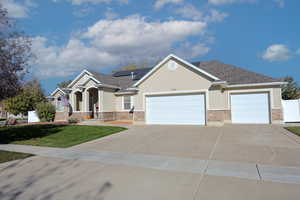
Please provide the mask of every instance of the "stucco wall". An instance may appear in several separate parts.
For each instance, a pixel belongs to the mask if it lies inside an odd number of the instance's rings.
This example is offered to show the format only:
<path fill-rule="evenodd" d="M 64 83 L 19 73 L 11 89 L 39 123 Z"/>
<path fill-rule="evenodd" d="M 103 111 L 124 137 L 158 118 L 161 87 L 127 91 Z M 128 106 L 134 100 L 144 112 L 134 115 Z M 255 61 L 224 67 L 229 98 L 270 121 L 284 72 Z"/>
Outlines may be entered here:
<path fill-rule="evenodd" d="M 209 89 L 208 96 L 208 101 L 209 101 L 207 109 L 210 110 L 225 110 L 226 106 L 226 99 L 227 95 L 224 91 L 223 92 L 219 86 L 217 87 L 213 87 Z"/>
<path fill-rule="evenodd" d="M 144 94 L 152 93 L 167 92 L 176 92 L 180 93 L 180 91 L 207 91 L 207 110 L 230 110 L 230 94 L 233 93 L 262 92 L 270 92 L 271 108 L 274 109 L 281 109 L 281 90 L 279 86 L 256 87 L 240 88 L 235 88 L 222 90 L 220 87 L 212 87 L 211 82 L 209 78 L 204 76 L 198 72 L 196 72 L 178 62 L 178 68 L 173 71 L 168 69 L 168 61 L 165 64 L 150 76 L 143 82 L 138 86 L 139 90 L 138 94 L 134 95 L 134 101 L 135 111 L 145 111 L 145 101 Z M 116 111 L 122 111 L 122 96 L 118 96 L 116 99 Z"/>
<path fill-rule="evenodd" d="M 178 66 L 176 70 L 170 70 L 168 67 L 168 61 L 166 63 L 139 85 L 139 93 L 135 97 L 135 110 L 140 111 L 144 111 L 144 100 L 143 96 L 147 93 L 162 92 L 189 91 L 196 90 L 207 90 L 211 85 L 211 81 L 209 80 L 198 72 L 193 71 L 189 68 L 185 67 L 181 63 L 177 62 Z"/>
<path fill-rule="evenodd" d="M 101 93 L 102 97 L 100 103 L 100 104 L 102 107 L 102 112 L 111 112 L 116 111 L 116 96 L 114 94 L 114 90 L 112 89 L 104 89 L 103 87 L 103 92 Z"/>

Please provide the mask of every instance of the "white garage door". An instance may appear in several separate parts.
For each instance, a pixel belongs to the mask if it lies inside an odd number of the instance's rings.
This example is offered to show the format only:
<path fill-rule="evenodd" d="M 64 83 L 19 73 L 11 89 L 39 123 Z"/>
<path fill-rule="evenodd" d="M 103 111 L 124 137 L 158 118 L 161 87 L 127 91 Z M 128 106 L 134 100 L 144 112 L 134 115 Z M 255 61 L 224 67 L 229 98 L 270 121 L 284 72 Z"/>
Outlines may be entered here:
<path fill-rule="evenodd" d="M 269 101 L 269 97 L 268 93 L 256 93 L 254 94 L 232 94 L 231 97 L 231 111 L 232 123 L 252 123 L 265 124 L 270 123 Z"/>
<path fill-rule="evenodd" d="M 196 94 L 194 95 L 181 95 L 159 96 L 152 96 L 146 97 L 146 120 L 147 124 L 153 124 L 188 125 L 205 125 L 205 94 Z"/>

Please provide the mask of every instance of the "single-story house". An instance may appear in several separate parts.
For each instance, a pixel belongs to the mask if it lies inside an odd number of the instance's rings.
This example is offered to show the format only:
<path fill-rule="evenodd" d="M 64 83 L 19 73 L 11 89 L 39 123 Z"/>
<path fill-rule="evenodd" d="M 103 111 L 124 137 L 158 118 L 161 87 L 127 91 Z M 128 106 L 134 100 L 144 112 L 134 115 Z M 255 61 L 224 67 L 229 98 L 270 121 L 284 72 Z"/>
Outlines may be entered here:
<path fill-rule="evenodd" d="M 56 105 L 61 105 L 62 97 L 68 96 L 69 106 L 68 114 L 59 106 L 56 116 L 56 120 L 64 120 L 68 118 L 96 118 L 100 120 L 131 120 L 135 123 L 182 125 L 217 125 L 227 123 L 250 123 L 261 124 L 282 123 L 281 85 L 285 83 L 277 79 L 266 76 L 237 67 L 216 61 L 190 63 L 174 55 L 169 55 L 154 67 L 116 72 L 108 75 L 84 69 L 67 87 L 62 89 L 58 88 L 52 94 L 52 100 Z"/>

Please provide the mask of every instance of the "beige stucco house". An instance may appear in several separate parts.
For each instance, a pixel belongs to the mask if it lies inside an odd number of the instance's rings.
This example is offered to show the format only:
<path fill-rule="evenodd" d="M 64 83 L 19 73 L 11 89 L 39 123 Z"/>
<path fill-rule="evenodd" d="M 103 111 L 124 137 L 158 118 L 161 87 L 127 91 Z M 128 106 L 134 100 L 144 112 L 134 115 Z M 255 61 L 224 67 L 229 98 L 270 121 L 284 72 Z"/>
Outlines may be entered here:
<path fill-rule="evenodd" d="M 153 68 L 122 71 L 107 75 L 92 71 L 84 70 L 65 88 L 55 90 L 52 94 L 53 103 L 57 105 L 56 120 L 65 120 L 69 118 L 78 118 L 87 119 L 94 118 L 105 121 L 112 120 L 131 120 L 135 123 L 156 124 L 201 125 L 218 125 L 226 123 L 280 123 L 282 119 L 281 87 L 284 83 L 279 80 L 249 71 L 241 68 L 215 61 L 190 63 L 174 55 L 169 55 Z M 61 103 L 67 95 L 70 108 L 66 110 Z"/>

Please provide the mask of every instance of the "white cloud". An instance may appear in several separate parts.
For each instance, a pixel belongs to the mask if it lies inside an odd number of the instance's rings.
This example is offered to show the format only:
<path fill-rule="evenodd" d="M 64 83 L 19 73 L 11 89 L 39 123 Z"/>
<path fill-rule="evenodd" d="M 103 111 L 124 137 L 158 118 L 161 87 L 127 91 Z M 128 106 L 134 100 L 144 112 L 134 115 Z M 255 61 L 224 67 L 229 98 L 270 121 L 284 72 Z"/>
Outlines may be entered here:
<path fill-rule="evenodd" d="M 87 16 L 95 11 L 95 9 L 91 6 L 85 6 L 87 7 L 82 6 L 84 7 L 79 7 L 74 9 L 73 11 L 73 15 L 77 17 L 83 17 Z"/>
<path fill-rule="evenodd" d="M 254 3 L 259 1 L 263 1 L 261 0 L 208 0 L 209 3 L 215 5 L 223 5 L 227 4 L 242 3 Z M 271 0 L 276 3 L 278 7 L 283 8 L 285 5 L 285 0 Z"/>
<path fill-rule="evenodd" d="M 185 58 L 189 58 L 203 55 L 209 51 L 209 47 L 207 47 L 205 42 L 200 42 L 192 44 L 187 44 L 186 40 L 191 37 L 196 36 L 205 38 L 207 23 L 197 21 L 182 21 L 148 22 L 143 17 L 137 16 L 133 16 L 122 19 L 109 20 L 105 19 L 99 21 L 75 38 L 72 38 L 65 46 L 49 45 L 46 38 L 38 37 L 33 39 L 33 50 L 37 58 L 34 66 L 34 71 L 41 76 L 67 76 L 79 71 L 86 67 L 92 68 L 100 70 L 118 65 L 146 61 L 151 62 L 156 61 L 163 56 L 173 52 L 177 53 Z"/>
<path fill-rule="evenodd" d="M 18 3 L 13 0 L 1 0 L 1 5 L 2 3 L 3 8 L 7 9 L 8 13 L 8 17 L 15 18 L 23 18 L 28 17 L 28 13 L 29 11 L 28 7 L 24 4 Z"/>
<path fill-rule="evenodd" d="M 276 4 L 277 2 L 278 7 L 283 8 L 285 7 L 285 0 L 274 0 L 275 2 Z"/>
<path fill-rule="evenodd" d="M 183 3 L 183 0 L 156 0 L 155 5 L 154 3 L 154 8 L 156 9 L 160 9 L 166 5 L 169 4 L 179 4 Z"/>
<path fill-rule="evenodd" d="M 117 18 L 119 16 L 118 13 L 115 12 L 111 9 L 107 9 L 107 10 L 104 14 L 105 18 L 110 20 L 113 19 Z"/>
<path fill-rule="evenodd" d="M 184 42 L 176 51 L 175 49 L 175 54 L 183 56 L 185 59 L 189 59 L 193 58 L 207 54 L 210 50 L 210 49 L 205 43 L 199 42 L 195 44 L 191 44 L 190 42 Z"/>
<path fill-rule="evenodd" d="M 223 12 L 217 11 L 219 10 L 212 9 L 211 11 L 210 9 L 210 14 L 206 16 L 205 20 L 208 22 L 222 22 L 227 16 L 228 18 L 228 14 Z"/>
<path fill-rule="evenodd" d="M 240 3 L 249 2 L 253 2 L 256 0 L 208 0 L 209 3 L 215 5 L 223 5 L 227 4 Z"/>
<path fill-rule="evenodd" d="M 67 0 L 69 1 L 74 5 L 79 5 L 87 3 L 97 4 L 100 3 L 109 3 L 113 1 L 120 2 L 118 3 L 124 4 L 128 4 L 129 0 Z M 51 0 L 56 3 L 61 1 L 63 0 Z"/>
<path fill-rule="evenodd" d="M 284 45 L 280 44 L 276 44 L 269 46 L 265 51 L 262 56 L 263 59 L 271 62 L 278 61 L 285 61 L 289 60 L 292 56 L 290 51 L 288 47 Z"/>
<path fill-rule="evenodd" d="M 296 54 L 300 54 L 300 50 L 299 48 L 296 52 Z"/>
<path fill-rule="evenodd" d="M 195 20 L 199 20 L 203 18 L 203 12 L 202 12 L 192 5 L 190 4 L 185 4 L 187 5 L 183 6 L 176 10 L 176 13 L 181 15 L 186 18 Z"/>
<path fill-rule="evenodd" d="M 72 4 L 79 5 L 85 3 L 96 3 L 94 4 L 99 3 L 107 3 L 113 1 L 111 0 L 71 0 Z"/>
<path fill-rule="evenodd" d="M 34 72 L 35 73 L 41 76 L 47 77 L 54 76 L 58 77 L 61 76 L 67 76 L 71 75 L 84 67 L 90 66 L 91 67 L 96 67 L 96 66 L 100 68 L 109 64 L 115 64 L 116 58 L 104 51 L 102 51 L 94 47 L 87 47 L 84 43 L 77 39 L 71 39 L 67 45 L 61 47 L 53 45 L 47 45 L 47 38 L 41 37 L 33 38 L 32 45 L 32 51 L 36 56 Z"/>
<path fill-rule="evenodd" d="M 192 5 L 190 4 L 186 4 L 186 5 L 176 10 L 176 13 L 188 19 L 197 20 L 202 20 L 208 22 L 222 22 L 228 15 L 227 13 L 221 12 L 215 9 L 210 9 L 209 11 L 203 12 L 198 9 Z"/>

